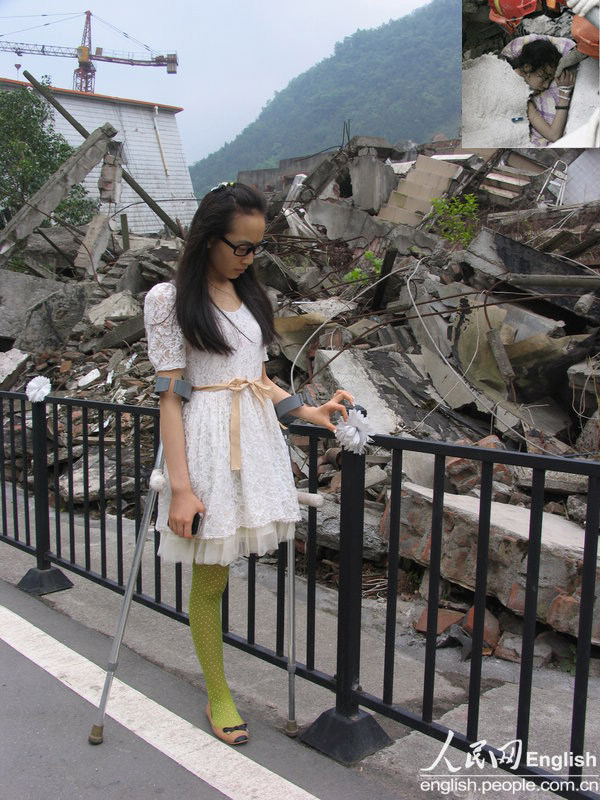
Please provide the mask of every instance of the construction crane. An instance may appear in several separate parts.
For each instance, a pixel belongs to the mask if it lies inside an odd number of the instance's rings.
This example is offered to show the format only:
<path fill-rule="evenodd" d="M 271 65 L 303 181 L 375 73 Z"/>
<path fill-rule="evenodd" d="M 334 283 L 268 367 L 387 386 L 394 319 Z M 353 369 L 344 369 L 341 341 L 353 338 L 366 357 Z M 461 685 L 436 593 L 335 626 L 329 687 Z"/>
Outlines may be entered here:
<path fill-rule="evenodd" d="M 79 66 L 74 70 L 73 88 L 85 93 L 94 93 L 96 68 L 94 62 L 106 62 L 139 66 L 166 66 L 168 75 L 177 73 L 178 58 L 175 53 L 165 55 L 156 55 L 150 58 L 112 51 L 105 51 L 98 46 L 92 55 L 91 28 L 91 13 L 88 9 L 85 13 L 85 21 L 81 44 L 79 47 L 65 47 L 13 42 L 4 42 L 0 39 L 0 51 L 6 51 L 13 52 L 20 57 L 25 54 L 70 57 L 77 58 Z"/>

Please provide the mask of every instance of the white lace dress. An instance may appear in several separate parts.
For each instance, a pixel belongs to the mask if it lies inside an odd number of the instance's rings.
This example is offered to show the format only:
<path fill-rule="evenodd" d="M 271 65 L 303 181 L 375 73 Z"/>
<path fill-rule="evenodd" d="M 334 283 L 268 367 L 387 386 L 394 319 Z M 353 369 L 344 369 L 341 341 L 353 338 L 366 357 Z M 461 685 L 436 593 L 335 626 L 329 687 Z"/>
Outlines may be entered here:
<path fill-rule="evenodd" d="M 262 554 L 276 549 L 279 542 L 293 539 L 296 521 L 300 519 L 297 497 L 287 449 L 271 399 L 258 397 L 248 387 L 239 392 L 241 468 L 235 472 L 230 467 L 230 418 L 234 392 L 227 389 L 216 391 L 194 391 L 189 402 L 182 405 L 188 467 L 193 492 L 207 507 L 198 538 L 185 539 L 173 534 L 167 526 L 170 497 L 167 471 L 167 488 L 160 493 L 157 528 L 162 533 L 159 553 L 166 561 L 228 565 L 241 555 Z M 174 313 L 175 286 L 164 282 L 153 287 L 146 296 L 144 313 L 149 357 L 156 371 L 181 369 L 186 379 L 198 387 L 226 383 L 238 378 L 252 381 L 261 379 L 263 363 L 267 357 L 259 325 L 245 305 L 233 312 L 218 312 L 219 324 L 227 341 L 234 349 L 230 356 L 208 353 L 191 347 L 184 338 Z"/>

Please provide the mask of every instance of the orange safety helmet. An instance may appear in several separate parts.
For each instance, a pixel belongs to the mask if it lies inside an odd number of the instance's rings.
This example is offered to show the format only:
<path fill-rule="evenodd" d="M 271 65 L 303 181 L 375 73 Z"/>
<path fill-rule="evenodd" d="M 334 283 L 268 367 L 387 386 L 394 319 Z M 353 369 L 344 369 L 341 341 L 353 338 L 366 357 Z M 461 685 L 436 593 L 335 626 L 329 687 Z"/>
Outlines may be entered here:
<path fill-rule="evenodd" d="M 579 15 L 575 15 L 572 20 L 571 33 L 572 37 L 576 42 L 577 49 L 581 52 L 598 60 L 599 54 L 599 33 L 598 28 L 585 18 Z"/>
<path fill-rule="evenodd" d="M 523 17 L 536 11 L 540 5 L 539 0 L 489 0 L 490 9 L 489 16 L 490 20 L 499 24 L 513 35 L 518 25 L 522 22 Z"/>

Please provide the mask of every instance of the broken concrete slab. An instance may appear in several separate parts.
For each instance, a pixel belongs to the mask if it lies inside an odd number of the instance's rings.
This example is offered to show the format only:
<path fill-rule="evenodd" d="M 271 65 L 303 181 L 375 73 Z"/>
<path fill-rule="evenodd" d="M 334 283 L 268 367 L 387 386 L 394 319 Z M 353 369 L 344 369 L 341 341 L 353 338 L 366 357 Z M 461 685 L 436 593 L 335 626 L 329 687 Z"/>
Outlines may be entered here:
<path fill-rule="evenodd" d="M 15 346 L 33 353 L 55 350 L 65 345 L 71 335 L 73 327 L 81 320 L 85 312 L 88 298 L 91 292 L 91 286 L 85 282 L 76 284 L 59 284 L 60 289 L 38 301 L 29 308 L 22 319 L 22 328 L 15 340 Z"/>
<path fill-rule="evenodd" d="M 472 272 L 468 283 L 483 288 L 488 288 L 514 273 L 527 276 L 541 274 L 553 276 L 588 276 L 589 272 L 585 268 L 535 249 L 502 234 L 483 228 L 472 241 L 465 252 L 465 262 Z M 596 289 L 593 293 L 597 301 L 584 315 L 575 310 L 575 306 L 580 297 L 590 292 L 584 288 L 573 287 L 568 293 L 553 293 L 551 297 L 544 296 L 545 301 L 586 319 L 595 324 L 600 323 L 600 290 Z M 522 289 L 525 293 L 533 295 L 548 295 L 546 286 L 529 286 Z"/>
<path fill-rule="evenodd" d="M 2 285 L 0 296 L 0 338 L 13 342 L 21 334 L 25 317 L 31 306 L 63 289 L 66 285 L 58 281 L 49 280 L 10 270 L 3 269 L 0 273 Z"/>
<path fill-rule="evenodd" d="M 174 278 L 177 260 L 179 256 L 179 249 L 176 242 L 160 241 L 151 246 L 140 247 L 135 249 L 131 248 L 120 256 L 112 271 L 118 276 L 114 286 L 117 291 L 128 289 L 133 295 L 146 291 L 158 282 L 170 281 Z M 105 276 L 101 276 L 102 284 L 106 282 Z"/>
<path fill-rule="evenodd" d="M 0 352 L 0 389 L 4 390 L 8 390 L 14 385 L 25 368 L 30 358 L 29 354 L 16 348 L 13 348 L 6 352 Z"/>
<path fill-rule="evenodd" d="M 568 495 L 573 494 L 586 494 L 588 489 L 588 481 L 587 476 L 568 473 L 559 472 L 551 470 L 546 470 L 544 485 L 546 491 L 555 493 Z M 517 485 L 524 488 L 532 488 L 532 468 L 520 467 L 513 467 L 514 473 Z"/>
<path fill-rule="evenodd" d="M 28 236 L 24 248 L 20 253 L 24 259 L 32 259 L 54 273 L 53 278 L 63 271 L 72 269 L 79 246 L 85 235 L 85 226 L 67 229 L 60 225 L 54 225 L 47 228 L 41 228 Z"/>
<path fill-rule="evenodd" d="M 278 345 L 289 360 L 293 362 L 301 349 L 307 341 L 326 320 L 323 314 L 314 313 L 285 316 L 279 316 L 275 318 L 275 329 L 278 335 Z"/>
<path fill-rule="evenodd" d="M 561 517 L 544 512 L 537 613 L 538 619 L 553 628 L 576 637 L 578 633 L 584 530 L 579 526 Z M 525 608 L 525 586 L 529 529 L 529 510 L 492 501 L 490 537 L 490 552 L 502 556 L 489 559 L 487 587 L 488 594 L 497 597 L 505 607 L 522 616 Z M 476 498 L 445 493 L 444 498 L 441 576 L 472 591 L 475 587 L 476 560 L 479 502 Z M 401 510 L 400 555 L 428 567 L 431 541 L 432 490 L 404 482 Z M 597 603 L 593 624 L 592 641 L 600 645 L 600 607 Z M 596 592 L 600 594 L 600 563 L 597 570 Z"/>
<path fill-rule="evenodd" d="M 352 185 L 352 197 L 354 205 L 361 209 L 370 213 L 377 213 L 381 207 L 388 199 L 391 192 L 397 185 L 397 177 L 392 167 L 374 156 L 368 155 L 351 159 L 348 164 L 348 168 Z"/>
<path fill-rule="evenodd" d="M 117 322 L 138 316 L 142 313 L 142 306 L 136 301 L 128 290 L 124 290 L 108 297 L 96 304 L 87 308 L 86 315 L 89 320 L 95 329 L 100 330 L 104 329 L 106 320 L 109 320 Z"/>
<path fill-rule="evenodd" d="M 313 266 L 309 263 L 305 265 L 299 264 L 297 268 L 292 267 L 277 255 L 266 251 L 256 258 L 254 262 L 254 267 L 255 273 L 262 284 L 283 293 L 287 293 L 296 289 L 298 285 L 299 276 L 298 271 L 303 272 Z M 299 258 L 298 261 L 303 262 Z"/>
<path fill-rule="evenodd" d="M 84 141 L 46 182 L 11 219 L 0 233 L 0 253 L 6 255 L 13 250 L 16 244 L 24 239 L 39 225 L 46 220 L 55 208 L 68 193 L 73 185 L 80 183 L 86 176 L 102 159 L 108 150 L 111 139 L 118 131 L 106 122 L 102 127 L 94 131 Z"/>
<path fill-rule="evenodd" d="M 317 528 L 317 544 L 339 552 L 340 546 L 340 507 L 339 502 L 325 496 L 323 505 L 319 509 L 319 524 Z M 363 558 L 371 561 L 378 562 L 387 555 L 387 542 L 381 538 L 379 529 L 380 523 L 380 514 L 370 509 L 367 504 L 364 511 Z M 307 541 L 308 511 L 305 506 L 301 506 L 302 520 L 296 524 L 296 536 L 302 540 Z"/>
<path fill-rule="evenodd" d="M 306 314 L 313 313 L 321 316 L 325 319 L 333 319 L 340 316 L 349 316 L 357 310 L 357 303 L 353 301 L 337 297 L 331 297 L 320 300 L 310 301 L 302 301 L 297 304 L 300 309 Z"/>
<path fill-rule="evenodd" d="M 399 414 L 390 406 L 387 399 L 373 380 L 373 373 L 363 353 L 359 351 L 336 352 L 318 349 L 315 354 L 315 374 L 318 370 L 320 382 L 325 383 L 332 392 L 341 387 L 345 388 L 350 387 L 358 403 L 367 409 L 369 420 L 379 433 L 384 434 L 397 432 L 403 421 Z"/>
<path fill-rule="evenodd" d="M 481 308 L 476 299 L 465 297 L 461 304 L 461 312 L 455 316 L 453 338 L 453 350 L 463 370 L 468 370 L 469 381 L 491 397 L 507 395 L 507 380 L 501 371 L 495 354 L 484 333 L 491 329 L 498 330 L 509 362 L 514 372 L 514 385 L 519 393 L 519 399 L 528 402 L 556 392 L 557 386 L 564 384 L 567 368 L 595 347 L 595 334 L 557 335 L 563 330 L 562 326 L 520 307 L 509 307 L 491 302 Z"/>
<path fill-rule="evenodd" d="M 482 398 L 481 393 L 461 378 L 457 372 L 449 367 L 437 353 L 423 346 L 422 353 L 424 366 L 439 396 L 454 409 L 462 408 L 475 404 L 480 411 L 486 414 L 489 410 L 489 406 Z"/>
<path fill-rule="evenodd" d="M 109 217 L 104 214 L 97 214 L 88 225 L 84 239 L 77 253 L 74 264 L 76 268 L 81 269 L 83 273 L 91 277 L 96 274 L 101 258 L 107 247 L 111 234 Z"/>
<path fill-rule="evenodd" d="M 145 330 L 143 314 L 137 316 L 126 320 L 104 335 L 101 341 L 101 346 L 103 349 L 117 347 L 126 344 L 130 345 L 142 339 L 145 335 Z"/>
<path fill-rule="evenodd" d="M 374 239 L 386 236 L 389 232 L 389 226 L 385 223 L 379 221 L 361 209 L 353 206 L 350 200 L 334 202 L 316 199 L 312 201 L 306 212 L 306 220 L 313 226 L 319 225 L 325 227 L 328 239 L 335 239 L 354 240 L 355 246 L 361 243 L 356 240 L 362 240 L 363 246 L 367 247 Z"/>
<path fill-rule="evenodd" d="M 100 460 L 98 450 L 90 449 L 87 468 L 82 457 L 73 466 L 73 483 L 72 494 L 70 490 L 68 475 L 62 475 L 59 479 L 59 490 L 61 498 L 66 502 L 71 498 L 76 503 L 82 503 L 85 498 L 87 488 L 87 496 L 90 502 L 98 500 L 102 488 L 105 499 L 114 498 L 116 494 L 117 480 L 119 480 L 121 491 L 124 496 L 133 494 L 135 490 L 135 478 L 119 473 L 116 462 L 105 456 L 104 461 L 104 483 L 102 487 L 100 481 Z M 87 475 L 87 481 L 84 480 Z"/>

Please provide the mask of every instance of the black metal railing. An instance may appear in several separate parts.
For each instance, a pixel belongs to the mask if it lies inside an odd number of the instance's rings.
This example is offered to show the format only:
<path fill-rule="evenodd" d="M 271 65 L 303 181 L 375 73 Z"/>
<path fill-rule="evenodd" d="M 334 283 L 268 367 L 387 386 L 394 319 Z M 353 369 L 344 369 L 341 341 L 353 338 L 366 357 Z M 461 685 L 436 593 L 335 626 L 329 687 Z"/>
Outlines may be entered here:
<path fill-rule="evenodd" d="M 558 779 L 542 769 L 520 762 L 518 773 L 542 784 L 546 782 L 557 795 L 570 798 L 599 798 L 599 793 L 582 789 L 582 766 L 585 762 L 584 743 L 597 568 L 600 503 L 600 463 L 587 461 L 405 439 L 388 436 L 375 436 L 374 445 L 392 452 L 387 607 L 384 680 L 380 697 L 359 689 L 358 657 L 354 646 L 351 655 L 355 665 L 352 684 L 344 688 L 338 676 L 337 692 L 345 692 L 347 713 L 352 713 L 361 705 L 442 741 L 448 740 L 449 728 L 434 722 L 437 623 L 442 549 L 446 457 L 458 457 L 480 463 L 481 468 L 474 609 L 466 731 L 452 731 L 452 745 L 465 752 L 472 751 L 478 740 L 479 708 L 482 686 L 482 661 L 492 501 L 493 466 L 503 464 L 530 468 L 533 472 L 527 548 L 527 564 L 518 703 L 514 731 L 524 755 L 528 751 L 538 596 L 538 586 L 543 527 L 545 472 L 550 471 L 587 476 L 588 481 L 586 522 L 581 575 L 575 677 L 571 713 L 570 740 L 564 743 L 564 752 L 570 753 L 569 775 Z M 396 632 L 395 616 L 397 589 L 398 549 L 402 495 L 402 451 L 428 453 L 434 457 L 433 494 L 431 504 L 431 543 L 429 559 L 429 588 L 423 690 L 420 715 L 392 704 L 394 683 L 393 660 Z M 343 471 L 343 481 L 354 483 L 348 488 L 349 516 L 360 516 L 364 497 L 359 471 Z M 510 771 L 515 769 L 517 753 L 512 760 L 497 746 L 485 743 L 477 748 L 488 762 Z M 362 532 L 354 531 L 355 540 L 346 544 L 354 551 L 353 558 L 358 558 L 362 550 Z M 355 603 L 361 589 L 355 583 L 352 588 L 353 598 L 340 596 L 340 607 Z M 345 461 L 359 457 L 344 453 Z M 342 545 L 347 531 L 341 526 Z"/>
<path fill-rule="evenodd" d="M 600 463 L 388 436 L 375 436 L 374 446 L 389 454 L 391 462 L 388 511 L 389 539 L 385 627 L 382 648 L 383 679 L 380 691 L 366 691 L 360 686 L 364 491 L 365 457 L 344 451 L 342 461 L 337 661 L 335 676 L 319 665 L 317 654 L 317 509 L 308 508 L 307 567 L 306 652 L 296 674 L 335 692 L 335 705 L 325 726 L 314 725 L 303 738 L 311 744 L 348 763 L 373 751 L 378 734 L 362 726 L 350 756 L 341 756 L 330 740 L 339 724 L 346 739 L 353 726 L 374 718 L 359 711 L 362 706 L 466 752 L 476 750 L 482 758 L 510 772 L 516 768 L 515 755 L 509 759 L 499 743 L 478 743 L 492 506 L 494 465 L 501 464 L 530 468 L 533 474 L 527 540 L 525 595 L 519 689 L 514 725 L 515 737 L 526 753 L 530 737 L 534 657 L 540 565 L 544 530 L 545 474 L 550 471 L 587 476 L 587 511 L 579 593 L 579 619 L 569 741 L 563 747 L 573 756 L 568 775 L 558 780 L 550 772 L 521 763 L 518 772 L 547 787 L 562 798 L 600 798 L 583 784 L 584 746 L 597 568 L 600 503 Z M 147 482 L 158 446 L 159 422 L 157 409 L 52 397 L 31 405 L 22 394 L 0 391 L 0 498 L 1 540 L 35 555 L 40 573 L 61 566 L 121 594 L 126 580 L 126 550 L 133 544 L 125 529 L 139 526 Z M 435 721 L 437 620 L 442 564 L 446 459 L 459 457 L 480 464 L 473 628 L 465 731 L 451 729 Z M 433 460 L 429 565 L 429 591 L 420 712 L 415 712 L 394 703 L 398 581 L 403 490 L 403 452 L 429 454 Z M 274 641 L 262 644 L 263 632 L 257 629 L 257 558 L 249 557 L 246 635 L 230 631 L 228 593 L 223 602 L 224 641 L 281 668 L 288 668 L 284 648 L 284 616 L 286 552 L 283 545 L 278 553 Z M 180 564 L 166 570 L 155 551 L 139 573 L 134 600 L 187 624 L 183 600 L 184 580 Z M 317 457 L 319 440 L 331 435 L 324 429 L 294 423 L 289 430 L 309 437 L 309 491 L 317 491 Z M 74 483 L 76 463 L 82 478 L 80 489 Z M 33 480 L 33 514 L 30 507 Z M 107 489 L 114 484 L 114 497 Z"/>

